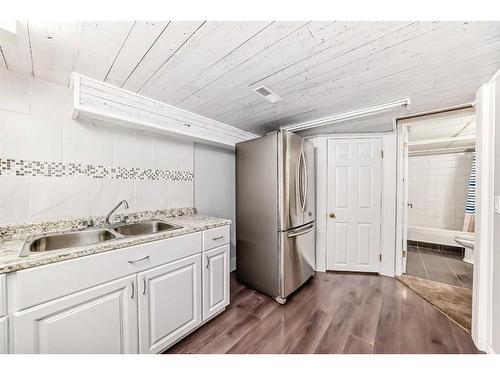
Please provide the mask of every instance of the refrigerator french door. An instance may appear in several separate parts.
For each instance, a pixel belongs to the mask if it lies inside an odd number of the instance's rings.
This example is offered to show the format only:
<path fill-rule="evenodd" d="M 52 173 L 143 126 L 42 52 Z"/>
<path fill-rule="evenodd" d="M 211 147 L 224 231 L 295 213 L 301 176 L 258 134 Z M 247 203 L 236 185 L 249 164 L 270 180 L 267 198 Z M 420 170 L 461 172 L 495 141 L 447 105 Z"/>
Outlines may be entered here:
<path fill-rule="evenodd" d="M 260 138 L 236 144 L 236 201 L 237 277 L 242 283 L 271 296 L 281 303 L 314 274 L 315 258 L 315 197 L 314 148 L 312 143 L 293 133 L 280 131 Z"/>

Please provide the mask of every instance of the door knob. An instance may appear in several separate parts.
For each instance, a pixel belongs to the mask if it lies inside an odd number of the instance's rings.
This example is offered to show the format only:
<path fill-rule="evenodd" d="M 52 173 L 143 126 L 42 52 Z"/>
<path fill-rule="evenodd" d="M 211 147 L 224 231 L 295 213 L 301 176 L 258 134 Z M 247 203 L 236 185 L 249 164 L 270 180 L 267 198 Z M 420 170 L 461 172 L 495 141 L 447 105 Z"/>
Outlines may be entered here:
<path fill-rule="evenodd" d="M 333 212 L 329 214 L 329 217 L 333 219 L 336 217 L 334 213 Z"/>

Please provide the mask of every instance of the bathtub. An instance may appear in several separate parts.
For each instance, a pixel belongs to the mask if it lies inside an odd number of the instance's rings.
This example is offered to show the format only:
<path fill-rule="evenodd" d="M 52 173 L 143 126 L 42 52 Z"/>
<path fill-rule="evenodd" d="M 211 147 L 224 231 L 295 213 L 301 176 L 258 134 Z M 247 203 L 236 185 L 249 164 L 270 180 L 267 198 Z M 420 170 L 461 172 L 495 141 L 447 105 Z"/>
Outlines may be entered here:
<path fill-rule="evenodd" d="M 455 235 L 464 235 L 468 232 L 443 229 L 439 229 L 419 226 L 408 226 L 408 240 L 413 241 L 417 241 L 438 244 L 452 246 L 461 247 L 455 240 Z M 473 263 L 473 250 L 471 249 L 465 248 L 465 254 L 464 261 L 468 263 Z"/>

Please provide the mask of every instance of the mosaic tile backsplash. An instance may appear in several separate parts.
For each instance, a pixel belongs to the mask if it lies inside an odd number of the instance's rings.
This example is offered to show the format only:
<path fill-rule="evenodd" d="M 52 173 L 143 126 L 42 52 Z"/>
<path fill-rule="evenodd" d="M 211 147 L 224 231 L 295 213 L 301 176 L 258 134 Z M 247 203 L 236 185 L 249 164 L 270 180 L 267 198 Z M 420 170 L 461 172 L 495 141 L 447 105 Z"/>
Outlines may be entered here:
<path fill-rule="evenodd" d="M 9 176 L 33 176 L 56 177 L 78 177 L 85 176 L 95 178 L 126 179 L 127 180 L 161 180 L 184 181 L 193 181 L 193 173 L 185 171 L 135 168 L 117 167 L 109 167 L 72 163 L 50 162 L 24 160 L 4 159 L 0 159 L 0 175 Z"/>

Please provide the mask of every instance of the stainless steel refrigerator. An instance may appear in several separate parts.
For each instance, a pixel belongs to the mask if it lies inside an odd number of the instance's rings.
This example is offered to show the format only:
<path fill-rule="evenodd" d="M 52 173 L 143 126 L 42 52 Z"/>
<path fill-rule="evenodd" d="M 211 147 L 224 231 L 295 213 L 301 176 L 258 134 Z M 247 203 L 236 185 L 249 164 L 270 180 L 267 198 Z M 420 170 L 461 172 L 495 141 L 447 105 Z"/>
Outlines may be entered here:
<path fill-rule="evenodd" d="M 237 277 L 240 282 L 272 297 L 281 303 L 285 303 L 288 296 L 297 289 L 314 274 L 315 258 L 315 193 L 314 148 L 312 143 L 297 135 L 286 131 L 280 131 L 262 137 L 236 144 L 236 203 Z"/>

